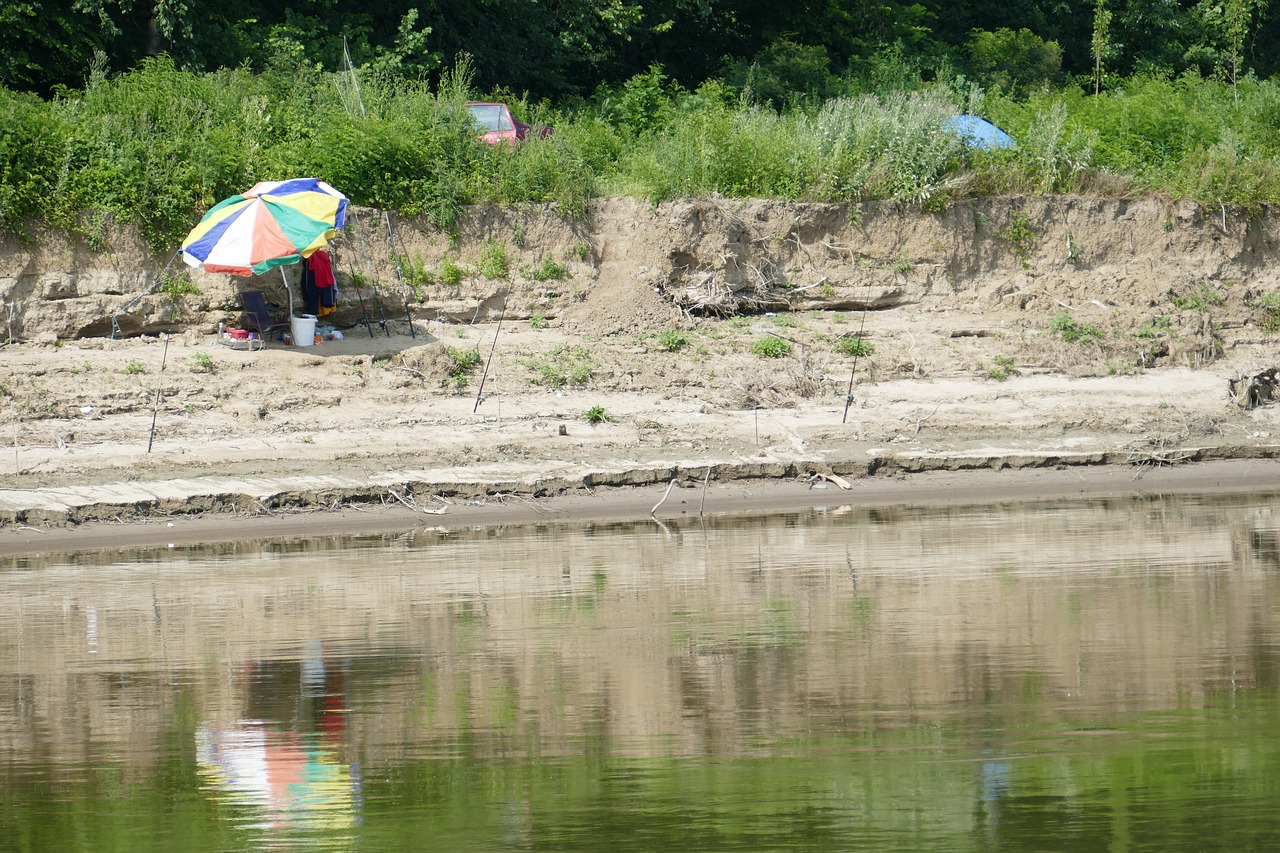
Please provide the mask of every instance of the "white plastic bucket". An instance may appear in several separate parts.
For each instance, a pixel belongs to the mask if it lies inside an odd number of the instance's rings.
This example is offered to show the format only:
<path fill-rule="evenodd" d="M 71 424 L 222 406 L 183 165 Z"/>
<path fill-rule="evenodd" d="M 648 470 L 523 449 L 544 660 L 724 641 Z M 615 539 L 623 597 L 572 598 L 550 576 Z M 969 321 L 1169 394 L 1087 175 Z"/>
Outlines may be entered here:
<path fill-rule="evenodd" d="M 291 317 L 291 332 L 294 344 L 301 347 L 313 345 L 317 319 L 315 315 L 305 314 Z"/>

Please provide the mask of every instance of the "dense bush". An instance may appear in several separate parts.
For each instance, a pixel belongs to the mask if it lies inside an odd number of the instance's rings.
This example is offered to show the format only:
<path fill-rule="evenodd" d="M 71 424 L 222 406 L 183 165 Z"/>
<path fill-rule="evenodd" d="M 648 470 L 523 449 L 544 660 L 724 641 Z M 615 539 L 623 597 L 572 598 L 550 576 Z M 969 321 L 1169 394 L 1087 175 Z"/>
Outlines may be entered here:
<path fill-rule="evenodd" d="M 308 175 L 324 178 L 358 203 L 422 215 L 447 228 L 470 203 L 552 202 L 576 215 L 593 194 L 636 194 L 652 199 L 709 195 L 857 201 L 890 198 L 931 207 L 961 196 L 997 193 L 1152 192 L 1209 203 L 1248 205 L 1278 201 L 1280 84 L 1243 79 L 1238 86 L 1194 75 L 1128 77 L 1097 96 L 1073 85 L 1021 95 L 984 94 L 962 78 L 927 84 L 904 72 L 866 93 L 871 78 L 843 81 L 847 94 L 777 112 L 746 91 L 713 81 L 689 92 L 667 79 L 658 65 L 617 87 L 558 110 L 504 94 L 519 117 L 555 125 L 555 135 L 513 148 L 478 143 L 463 106 L 472 93 L 465 65 L 435 87 L 364 72 L 354 101 L 349 79 L 304 66 L 293 71 L 188 73 L 159 58 L 117 77 L 93 72 L 84 89 L 43 100 L 0 88 L 0 227 L 23 235 L 34 222 L 74 228 L 92 239 L 112 219 L 138 224 L 158 248 L 172 246 L 211 205 L 263 179 Z M 1014 151 L 984 152 L 965 149 L 943 126 L 957 112 L 983 112 L 1021 143 Z"/>

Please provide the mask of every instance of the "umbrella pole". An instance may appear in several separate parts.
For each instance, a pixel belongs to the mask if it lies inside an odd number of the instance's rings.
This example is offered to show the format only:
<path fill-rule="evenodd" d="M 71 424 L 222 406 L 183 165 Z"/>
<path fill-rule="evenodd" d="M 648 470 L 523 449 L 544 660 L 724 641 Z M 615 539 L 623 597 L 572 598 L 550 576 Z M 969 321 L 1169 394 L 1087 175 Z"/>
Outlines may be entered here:
<path fill-rule="evenodd" d="M 294 315 L 292 292 L 289 280 L 284 266 L 280 266 L 285 289 L 288 297 L 289 315 L 291 322 Z"/>

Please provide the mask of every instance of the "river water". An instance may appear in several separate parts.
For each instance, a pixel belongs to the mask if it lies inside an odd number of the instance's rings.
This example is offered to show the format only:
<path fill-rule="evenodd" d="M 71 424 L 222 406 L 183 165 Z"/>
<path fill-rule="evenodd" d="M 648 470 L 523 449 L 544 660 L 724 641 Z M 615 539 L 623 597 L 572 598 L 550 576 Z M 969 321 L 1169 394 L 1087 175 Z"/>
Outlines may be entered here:
<path fill-rule="evenodd" d="M 953 507 L 827 508 L 796 513 L 683 522 L 508 527 L 73 554 L 7 560 L 0 569 L 0 850 L 881 851 L 1184 851 L 1277 849 L 1280 844 L 1280 524 L 1276 495 L 1095 500 Z"/>

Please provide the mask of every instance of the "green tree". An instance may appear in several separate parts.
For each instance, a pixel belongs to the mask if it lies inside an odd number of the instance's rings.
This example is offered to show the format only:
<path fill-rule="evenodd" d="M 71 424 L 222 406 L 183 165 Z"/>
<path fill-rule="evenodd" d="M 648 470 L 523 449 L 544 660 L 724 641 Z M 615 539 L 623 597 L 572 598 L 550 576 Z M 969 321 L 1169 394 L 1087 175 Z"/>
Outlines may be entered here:
<path fill-rule="evenodd" d="M 823 100 L 838 93 L 840 82 L 830 71 L 830 61 L 827 48 L 819 45 L 803 45 L 784 37 L 776 40 L 749 62 L 741 61 L 730 63 L 727 69 L 728 82 L 745 91 L 749 91 L 756 102 L 767 103 L 779 109 L 797 106 L 807 99 Z"/>
<path fill-rule="evenodd" d="M 1188 48 L 1187 55 L 1189 61 L 1208 67 L 1220 74 L 1232 85 L 1235 99 L 1238 104 L 1238 80 L 1244 72 L 1243 68 L 1246 46 L 1254 30 L 1255 17 L 1260 18 L 1265 7 L 1265 0 L 1200 0 L 1193 9 L 1201 28 L 1199 38 Z"/>
<path fill-rule="evenodd" d="M 0 85 L 19 90 L 49 93 L 55 85 L 82 85 L 90 59 L 99 45 L 91 20 L 85 15 L 72 13 L 66 3 L 57 3 L 52 0 L 22 0 L 18 2 L 0 2 Z"/>
<path fill-rule="evenodd" d="M 1260 16 L 1265 8 L 1265 0 L 1223 0 L 1222 5 L 1223 27 L 1229 62 L 1229 79 L 1232 85 L 1235 102 L 1239 103 L 1238 85 L 1245 44 L 1253 29 L 1255 13 Z"/>
<path fill-rule="evenodd" d="M 1096 0 L 1093 21 L 1093 30 L 1091 44 L 1091 54 L 1094 60 L 1094 96 L 1100 94 L 1105 60 L 1110 57 L 1112 50 L 1110 38 L 1110 29 L 1112 17 L 1112 12 L 1106 8 L 1106 0 Z"/>
<path fill-rule="evenodd" d="M 1001 28 L 993 32 L 978 30 L 972 31 L 967 45 L 971 69 L 976 78 L 989 88 L 997 88 L 1008 93 L 1024 93 L 1030 89 L 1056 81 L 1060 73 L 1062 60 L 1061 50 L 1057 42 L 1045 40 L 1029 30 Z"/>

